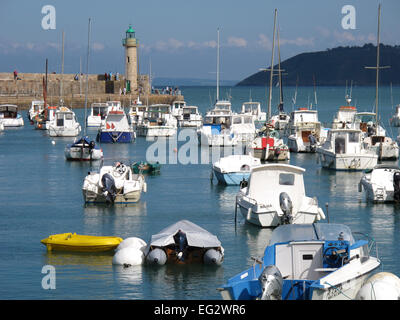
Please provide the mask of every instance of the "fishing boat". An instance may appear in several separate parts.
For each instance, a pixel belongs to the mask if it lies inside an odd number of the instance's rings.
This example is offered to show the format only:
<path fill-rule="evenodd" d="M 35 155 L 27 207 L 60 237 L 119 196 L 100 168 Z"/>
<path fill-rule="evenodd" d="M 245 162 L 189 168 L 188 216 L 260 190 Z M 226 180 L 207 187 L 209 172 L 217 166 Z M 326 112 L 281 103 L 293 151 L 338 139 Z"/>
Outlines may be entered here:
<path fill-rule="evenodd" d="M 131 166 L 133 173 L 138 174 L 140 173 L 145 174 L 151 174 L 149 175 L 159 174 L 160 172 L 161 166 L 158 161 L 156 163 L 152 163 L 144 161 L 140 161 L 138 162 L 134 162 Z"/>
<path fill-rule="evenodd" d="M 400 169 L 398 166 L 390 165 L 385 165 L 381 164 L 376 166 L 369 170 L 365 171 L 359 183 L 359 190 L 361 193 L 363 189 L 366 196 L 367 201 L 378 202 L 396 202 L 400 201 Z"/>
<path fill-rule="evenodd" d="M 90 127 L 101 127 L 105 122 L 109 107 L 106 103 L 92 103 L 91 105 L 90 112 L 87 118 L 87 126 Z"/>
<path fill-rule="evenodd" d="M 31 124 L 35 123 L 34 122 L 35 117 L 44 111 L 44 101 L 42 100 L 33 100 L 31 103 L 31 105 L 27 113 L 27 117 Z"/>
<path fill-rule="evenodd" d="M 247 300 L 340 300 L 355 299 L 366 281 L 381 264 L 379 258 L 371 255 L 375 242 L 364 235 L 361 240 L 356 240 L 355 235 L 348 226 L 342 224 L 320 223 L 315 224 L 293 225 L 282 225 L 274 230 L 262 258 L 254 258 L 254 265 L 236 275 L 228 280 L 219 290 L 223 299 Z"/>
<path fill-rule="evenodd" d="M 129 166 L 117 161 L 114 165 L 107 166 L 102 166 L 99 172 L 91 172 L 85 177 L 82 188 L 83 195 L 85 203 L 134 203 L 139 201 L 141 196 L 141 191 L 146 192 L 147 188 L 143 174 L 134 174 Z"/>
<path fill-rule="evenodd" d="M 257 135 L 251 142 L 250 147 L 251 153 L 254 157 L 258 158 L 263 161 L 285 161 L 290 159 L 290 151 L 288 147 L 280 136 L 279 131 L 274 128 L 268 124 L 265 127 L 261 128 Z"/>
<path fill-rule="evenodd" d="M 221 158 L 212 165 L 213 176 L 215 175 L 219 183 L 227 185 L 239 185 L 243 180 L 247 180 L 250 175 L 251 169 L 257 165 L 261 165 L 260 159 L 256 158 L 251 155 L 230 155 L 225 157 Z"/>
<path fill-rule="evenodd" d="M 5 128 L 10 127 L 20 127 L 24 125 L 24 121 L 22 116 L 18 111 L 18 107 L 17 105 L 7 104 L 2 104 L 4 105 L 0 105 L 0 120 Z"/>
<path fill-rule="evenodd" d="M 400 126 L 400 105 L 397 105 L 396 107 L 395 114 L 389 119 L 391 126 L 398 127 Z"/>
<path fill-rule="evenodd" d="M 90 161 L 99 160 L 103 158 L 103 153 L 102 149 L 96 146 L 95 141 L 91 140 L 88 136 L 83 136 L 76 139 L 73 144 L 68 144 L 65 148 L 64 153 L 67 160 L 78 161 Z"/>
<path fill-rule="evenodd" d="M 146 112 L 141 123 L 137 125 L 137 132 L 139 136 L 150 137 L 169 137 L 175 135 L 177 132 L 177 122 L 176 118 L 172 115 L 171 110 L 171 105 L 165 104 L 153 104 L 148 107 Z"/>
<path fill-rule="evenodd" d="M 128 114 L 129 116 L 130 122 L 133 128 L 136 129 L 139 124 L 141 124 L 144 118 L 145 114 L 147 110 L 147 105 L 143 105 L 138 96 L 134 103 L 130 106 Z"/>
<path fill-rule="evenodd" d="M 349 105 L 345 106 L 340 106 L 334 119 L 333 120 L 332 125 L 332 129 L 349 129 L 353 128 L 354 120 L 357 110 L 355 106 L 352 106 Z"/>
<path fill-rule="evenodd" d="M 186 106 L 182 107 L 182 113 L 181 115 L 177 117 L 178 121 L 178 126 L 181 127 L 192 127 L 197 128 L 201 127 L 203 118 L 199 111 L 197 106 Z"/>
<path fill-rule="evenodd" d="M 303 176 L 305 169 L 295 166 L 287 164 L 266 164 L 252 168 L 249 179 L 240 185 L 240 189 L 236 197 L 235 216 L 238 207 L 246 222 L 262 227 L 275 227 L 282 224 L 297 224 L 312 223 L 325 218 L 325 214 L 319 206 L 316 198 L 306 197 Z"/>
<path fill-rule="evenodd" d="M 354 171 L 359 170 L 371 169 L 376 166 L 378 160 L 378 156 L 368 148 L 366 148 L 362 138 L 362 131 L 358 129 L 330 129 L 328 133 L 326 141 L 320 146 L 318 146 L 316 151 L 318 155 L 318 159 L 323 168 L 338 170 Z"/>
<path fill-rule="evenodd" d="M 129 124 L 128 119 L 122 107 L 115 105 L 111 106 L 106 117 L 104 125 L 101 126 L 97 135 L 97 141 L 103 143 L 130 143 L 134 140 L 135 136 L 135 132 Z"/>
<path fill-rule="evenodd" d="M 110 251 L 116 249 L 123 240 L 122 238 L 113 236 L 99 236 L 83 235 L 79 235 L 75 233 L 65 233 L 61 234 L 57 234 L 51 235 L 47 238 L 41 240 L 41 243 L 45 245 L 48 251 L 65 251 L 88 252 L 99 252 Z"/>
<path fill-rule="evenodd" d="M 146 250 L 146 262 L 149 264 L 161 265 L 168 264 L 181 264 L 202 263 L 210 265 L 221 265 L 224 258 L 224 250 L 220 242 L 217 237 L 199 226 L 187 220 L 181 220 L 162 230 L 158 233 L 151 236 L 151 239 Z"/>
<path fill-rule="evenodd" d="M 178 121 L 180 117 L 181 117 L 183 113 L 183 109 L 186 105 L 186 101 L 176 100 L 171 104 L 171 113 Z"/>
<path fill-rule="evenodd" d="M 298 108 L 300 109 L 291 112 L 290 120 L 288 126 L 289 135 L 287 142 L 289 148 L 291 152 L 316 152 L 316 148 L 319 143 L 323 142 L 323 137 L 321 128 L 321 124 L 318 119 L 318 110 L 311 110 L 307 108 Z"/>
<path fill-rule="evenodd" d="M 81 127 L 78 121 L 74 112 L 70 109 L 64 106 L 60 106 L 55 112 L 55 116 L 53 120 L 49 122 L 48 133 L 50 137 L 74 137 L 78 135 L 81 131 Z"/>
<path fill-rule="evenodd" d="M 243 103 L 241 109 L 241 114 L 245 114 L 252 115 L 254 122 L 260 122 L 265 123 L 266 119 L 266 112 L 262 112 L 261 109 L 261 103 L 259 102 L 248 101 Z"/>

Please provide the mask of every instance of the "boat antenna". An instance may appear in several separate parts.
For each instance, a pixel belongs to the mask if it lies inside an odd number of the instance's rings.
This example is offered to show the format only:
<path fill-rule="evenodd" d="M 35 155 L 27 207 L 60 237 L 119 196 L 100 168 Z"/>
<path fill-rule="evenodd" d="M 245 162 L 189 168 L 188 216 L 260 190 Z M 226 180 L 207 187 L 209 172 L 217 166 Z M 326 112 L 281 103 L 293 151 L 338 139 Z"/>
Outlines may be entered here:
<path fill-rule="evenodd" d="M 313 78 L 314 90 L 314 99 L 315 107 L 317 110 L 317 104 L 318 104 L 317 100 L 316 85 L 315 74 L 313 74 Z"/>
<path fill-rule="evenodd" d="M 277 13 L 277 9 L 275 9 L 274 12 L 274 19 L 273 38 L 272 48 L 271 61 L 270 77 L 269 96 L 268 107 L 267 118 L 267 122 L 270 120 L 271 116 L 271 111 L 272 93 L 272 88 L 273 76 L 273 72 L 274 64 L 273 66 L 274 60 L 274 53 L 275 47 L 274 49 L 275 44 L 276 24 Z"/>
<path fill-rule="evenodd" d="M 89 18 L 88 27 L 88 37 L 87 54 L 86 73 L 86 79 L 85 98 L 85 115 L 84 120 L 85 124 L 84 129 L 84 136 L 86 136 L 87 126 L 87 104 L 88 86 L 88 78 L 89 60 L 90 44 L 90 40 L 91 22 L 91 18 Z"/>

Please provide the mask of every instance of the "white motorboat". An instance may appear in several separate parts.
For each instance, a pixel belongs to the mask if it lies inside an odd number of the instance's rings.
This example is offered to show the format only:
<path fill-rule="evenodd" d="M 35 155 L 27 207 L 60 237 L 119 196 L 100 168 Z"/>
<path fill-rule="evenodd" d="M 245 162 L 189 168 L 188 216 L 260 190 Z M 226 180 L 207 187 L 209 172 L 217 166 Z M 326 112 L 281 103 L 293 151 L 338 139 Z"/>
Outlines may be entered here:
<path fill-rule="evenodd" d="M 78 135 L 81 131 L 81 127 L 78 121 L 74 112 L 70 109 L 64 106 L 60 106 L 55 112 L 55 117 L 49 122 L 48 127 L 48 132 L 49 136 L 54 137 L 74 137 Z"/>
<path fill-rule="evenodd" d="M 252 115 L 254 123 L 255 122 L 263 122 L 263 124 L 266 120 L 266 112 L 262 112 L 261 109 L 261 104 L 262 103 L 258 102 L 248 101 L 250 102 L 245 102 L 242 104 L 241 113 L 244 114 Z"/>
<path fill-rule="evenodd" d="M 378 156 L 373 152 L 367 148 L 365 146 L 362 139 L 362 131 L 357 129 L 330 129 L 328 133 L 326 141 L 321 145 L 317 147 L 316 151 L 318 155 L 318 159 L 323 168 L 338 170 L 350 170 L 348 171 L 371 169 L 377 164 Z"/>
<path fill-rule="evenodd" d="M 17 105 L 7 104 L 2 104 L 4 105 L 0 105 L 0 120 L 2 123 L 4 128 L 11 127 L 20 127 L 24 125 L 24 121 L 22 116 L 18 111 L 18 107 Z"/>
<path fill-rule="evenodd" d="M 323 130 L 321 130 L 321 124 L 318 119 L 318 114 L 317 110 L 312 110 L 305 108 L 298 108 L 300 109 L 291 112 L 290 120 L 288 126 L 288 139 L 287 143 L 289 148 L 291 152 L 315 152 L 316 148 L 319 143 L 323 142 L 324 138 L 323 134 Z"/>
<path fill-rule="evenodd" d="M 391 126 L 398 127 L 400 126 L 400 105 L 397 105 L 396 108 L 395 114 L 389 119 Z"/>
<path fill-rule="evenodd" d="M 97 135 L 97 141 L 103 143 L 131 143 L 135 138 L 135 133 L 128 121 L 128 119 L 123 108 L 117 104 L 110 107 L 104 125 L 101 126 Z"/>
<path fill-rule="evenodd" d="M 103 125 L 104 125 L 107 114 L 110 107 L 107 103 L 92 103 L 91 107 L 90 112 L 87 118 L 87 126 L 90 127 L 99 127 Z"/>
<path fill-rule="evenodd" d="M 256 158 L 251 155 L 230 155 L 219 159 L 219 160 L 214 163 L 212 167 L 213 173 L 216 177 L 219 183 L 227 185 L 240 185 L 241 182 L 248 179 L 250 175 L 251 169 L 256 166 L 261 165 L 260 159 Z"/>
<path fill-rule="evenodd" d="M 290 151 L 288 147 L 283 140 L 279 135 L 279 131 L 271 128 L 270 129 L 268 125 L 260 130 L 258 134 L 251 142 L 250 146 L 251 154 L 255 157 L 260 159 L 264 161 L 285 161 L 290 159 Z"/>
<path fill-rule="evenodd" d="M 148 107 L 146 112 L 141 123 L 137 125 L 137 132 L 139 136 L 152 137 L 169 137 L 175 135 L 177 132 L 177 122 L 176 118 L 172 115 L 171 110 L 171 105 L 165 104 L 153 104 Z"/>
<path fill-rule="evenodd" d="M 256 130 L 254 122 L 254 119 L 252 115 L 244 114 L 237 114 L 235 112 L 232 116 L 231 124 L 230 128 L 231 134 L 237 137 L 238 141 L 243 142 L 251 141 L 255 136 L 256 134 Z"/>
<path fill-rule="evenodd" d="M 36 116 L 43 112 L 44 108 L 44 101 L 42 100 L 33 100 L 27 114 L 28 119 L 31 123 L 32 124 L 34 123 Z"/>
<path fill-rule="evenodd" d="M 84 137 L 80 137 L 74 141 L 74 143 L 67 145 L 64 152 L 67 160 L 84 161 L 90 161 L 99 160 L 103 158 L 103 153 L 102 149 L 97 147 L 94 141 L 89 139 L 89 137 L 85 136 Z"/>
<path fill-rule="evenodd" d="M 273 126 L 275 130 L 279 130 L 278 131 L 283 133 L 286 132 L 290 119 L 290 115 L 284 112 L 280 112 L 280 113 L 271 117 L 270 122 Z"/>
<path fill-rule="evenodd" d="M 181 127 L 191 127 L 198 128 L 202 126 L 202 122 L 203 118 L 199 111 L 197 106 L 185 106 L 183 107 L 182 108 L 182 113 L 181 115 L 177 117 L 178 121 L 178 126 Z"/>
<path fill-rule="evenodd" d="M 244 300 L 344 300 L 357 299 L 359 292 L 367 290 L 364 286 L 381 264 L 377 255 L 373 256 L 371 251 L 376 246 L 374 241 L 364 235 L 357 240 L 355 235 L 348 226 L 340 224 L 322 223 L 300 225 L 281 225 L 273 231 L 271 238 L 262 258 L 254 257 L 254 265 L 231 278 L 219 289 L 223 299 Z M 376 286 L 376 294 L 380 286 Z"/>
<path fill-rule="evenodd" d="M 133 174 L 131 169 L 129 166 L 119 162 L 117 162 L 111 166 L 102 166 L 98 173 L 90 172 L 84 179 L 82 190 L 85 203 L 130 203 L 139 202 L 141 195 L 141 191 L 146 192 L 147 188 L 143 174 Z"/>
<path fill-rule="evenodd" d="M 147 110 L 147 105 L 143 105 L 143 104 L 138 97 L 130 107 L 128 114 L 130 119 L 130 123 L 135 130 L 139 124 L 141 124 L 144 118 L 145 114 Z"/>
<path fill-rule="evenodd" d="M 183 113 L 183 108 L 186 107 L 186 103 L 185 101 L 175 100 L 171 105 L 171 114 L 179 121 Z"/>
<path fill-rule="evenodd" d="M 305 169 L 295 166 L 287 164 L 266 164 L 252 168 L 248 183 L 242 183 L 239 191 L 236 197 L 236 204 L 246 221 L 261 227 L 275 227 L 282 224 L 297 224 L 312 223 L 325 218 L 323 210 L 318 206 L 318 202 L 316 198 L 306 197 L 303 176 Z"/>
<path fill-rule="evenodd" d="M 366 199 L 370 201 L 377 202 L 396 202 L 400 201 L 400 169 L 398 166 L 384 165 L 378 165 L 373 168 L 369 170 L 366 170 L 361 179 L 359 185 L 359 190 L 361 193 L 363 189 L 366 195 Z"/>

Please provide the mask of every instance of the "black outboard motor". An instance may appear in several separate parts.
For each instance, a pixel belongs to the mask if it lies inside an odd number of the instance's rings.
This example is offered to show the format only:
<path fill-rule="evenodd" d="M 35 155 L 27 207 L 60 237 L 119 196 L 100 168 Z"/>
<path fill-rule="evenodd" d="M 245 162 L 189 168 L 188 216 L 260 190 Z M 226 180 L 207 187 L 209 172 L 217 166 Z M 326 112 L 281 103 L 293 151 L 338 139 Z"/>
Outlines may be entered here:
<path fill-rule="evenodd" d="M 283 215 L 281 218 L 282 225 L 283 224 L 291 224 L 293 219 L 293 218 L 292 214 L 293 206 L 292 202 L 289 196 L 286 192 L 282 192 L 279 197 L 279 201 L 282 212 L 283 210 Z"/>
<path fill-rule="evenodd" d="M 307 137 L 309 138 L 310 146 L 310 151 L 312 152 L 316 152 L 316 148 L 317 142 L 314 136 L 314 135 L 311 134 Z"/>
<path fill-rule="evenodd" d="M 185 258 L 184 253 L 185 250 L 188 245 L 186 235 L 183 231 L 179 230 L 174 236 L 174 240 L 178 250 L 177 256 L 179 260 L 184 261 Z"/>
<path fill-rule="evenodd" d="M 101 179 L 103 187 L 103 192 L 105 195 L 107 204 L 108 203 L 114 203 L 114 201 L 116 197 L 116 190 L 114 178 L 109 174 L 107 173 L 105 173 L 102 177 Z"/>
<path fill-rule="evenodd" d="M 393 194 L 394 200 L 394 201 L 399 202 L 400 200 L 400 172 L 395 172 L 393 176 L 394 196 Z"/>

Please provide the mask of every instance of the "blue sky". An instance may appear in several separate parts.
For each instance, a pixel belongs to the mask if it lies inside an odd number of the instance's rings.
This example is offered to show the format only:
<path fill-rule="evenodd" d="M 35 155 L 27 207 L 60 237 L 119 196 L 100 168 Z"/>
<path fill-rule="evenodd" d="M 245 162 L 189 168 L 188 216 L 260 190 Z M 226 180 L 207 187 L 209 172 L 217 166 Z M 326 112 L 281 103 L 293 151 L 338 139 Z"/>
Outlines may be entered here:
<path fill-rule="evenodd" d="M 381 31 L 381 42 L 387 44 L 400 44 L 399 32 L 400 28 L 400 1 L 396 0 L 328 0 L 282 0 L 278 1 L 270 0 L 206 0 L 198 1 L 186 0 L 98 1 L 10 0 L 0 0 L 0 71 L 40 72 L 44 71 L 45 59 L 49 58 L 50 71 L 61 72 L 61 34 L 65 32 L 65 73 L 79 72 L 80 58 L 85 71 L 88 17 L 92 18 L 90 73 L 124 72 L 124 51 L 120 40 L 131 23 L 140 42 L 139 63 L 140 73 L 148 73 L 150 58 L 154 77 L 215 79 L 217 27 L 220 27 L 221 59 L 221 80 L 240 80 L 270 64 L 274 9 L 278 8 L 278 18 L 282 60 L 300 53 L 323 50 L 341 45 L 362 45 L 368 42 L 376 43 L 378 3 L 382 2 Z M 44 5 L 53 5 L 56 10 L 56 30 L 44 30 L 40 24 L 44 15 L 41 11 Z M 341 12 L 343 5 L 353 5 L 356 10 L 356 29 L 343 29 L 341 23 L 344 16 Z"/>

